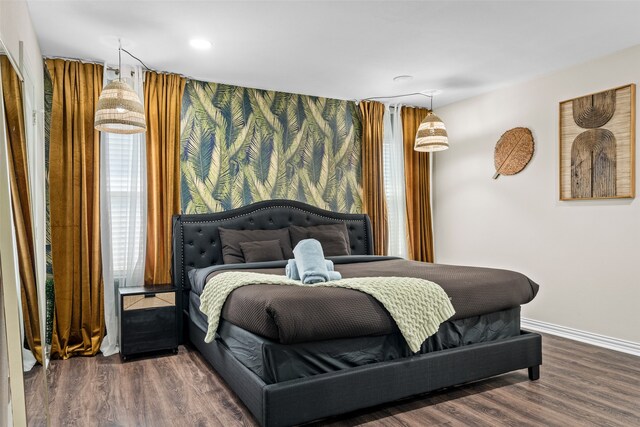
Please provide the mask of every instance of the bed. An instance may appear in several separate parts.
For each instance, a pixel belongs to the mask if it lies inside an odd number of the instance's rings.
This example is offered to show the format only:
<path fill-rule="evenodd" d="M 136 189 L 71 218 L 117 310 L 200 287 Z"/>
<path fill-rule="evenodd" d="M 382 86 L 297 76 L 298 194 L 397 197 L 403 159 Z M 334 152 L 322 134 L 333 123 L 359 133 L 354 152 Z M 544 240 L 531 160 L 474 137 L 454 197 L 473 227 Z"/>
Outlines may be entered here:
<path fill-rule="evenodd" d="M 290 200 L 272 200 L 221 213 L 174 216 L 172 280 L 183 294 L 178 303 L 183 314 L 180 320 L 181 339 L 192 343 L 229 385 L 263 426 L 285 426 L 303 423 L 521 369 L 527 369 L 531 380 L 538 380 L 541 361 L 541 336 L 520 330 L 520 306 L 535 297 L 537 285 L 521 274 L 502 270 L 449 266 L 413 262 L 392 257 L 373 257 L 371 226 L 367 215 L 335 213 Z M 205 344 L 206 319 L 199 309 L 200 295 L 208 280 L 225 271 L 248 271 L 283 275 L 286 261 L 251 262 L 240 264 L 224 264 L 220 231 L 233 230 L 284 230 L 291 226 L 312 227 L 344 223 L 350 255 L 329 257 L 344 277 L 407 275 L 426 278 L 440 284 L 451 298 L 457 314 L 441 325 L 437 333 L 424 342 L 418 353 L 412 353 L 382 307 L 367 295 L 347 289 L 336 289 L 330 304 L 326 304 L 327 294 L 300 293 L 303 288 L 264 285 L 239 288 L 231 294 L 225 305 L 215 340 Z M 308 328 L 305 318 L 317 319 Z"/>

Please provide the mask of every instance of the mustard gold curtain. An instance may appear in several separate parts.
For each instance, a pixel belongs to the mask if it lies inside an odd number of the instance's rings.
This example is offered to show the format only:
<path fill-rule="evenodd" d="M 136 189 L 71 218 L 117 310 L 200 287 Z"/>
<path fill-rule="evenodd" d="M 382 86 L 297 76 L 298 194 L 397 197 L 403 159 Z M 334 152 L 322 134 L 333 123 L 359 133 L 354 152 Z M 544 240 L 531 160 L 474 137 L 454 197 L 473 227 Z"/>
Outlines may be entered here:
<path fill-rule="evenodd" d="M 145 74 L 144 93 L 144 103 L 147 120 L 146 143 L 147 169 L 147 244 L 145 270 L 145 284 L 162 284 L 171 282 L 170 270 L 171 262 L 172 216 L 180 212 L 180 118 L 182 101 L 186 80 L 178 75 L 148 72 Z"/>
<path fill-rule="evenodd" d="M 16 235 L 21 287 L 21 294 L 24 325 L 27 342 L 37 361 L 42 364 L 42 352 L 38 305 L 33 227 L 31 213 L 30 189 L 28 175 L 27 148 L 21 83 L 7 56 L 1 55 L 0 60 L 5 118 L 7 128 L 9 167 L 12 207 Z"/>
<path fill-rule="evenodd" d="M 403 129 L 405 178 L 407 214 L 408 248 L 409 258 L 420 261 L 433 262 L 434 256 L 432 228 L 432 218 L 430 198 L 430 168 L 429 153 L 415 151 L 414 147 L 416 132 L 421 122 L 426 116 L 429 110 L 423 108 L 403 107 L 401 111 L 401 117 Z"/>
<path fill-rule="evenodd" d="M 384 192 L 383 169 L 383 128 L 384 104 L 373 101 L 363 101 L 359 104 L 362 120 L 362 164 L 363 212 L 369 215 L 372 223 L 374 246 L 374 254 L 379 255 L 386 255 L 388 250 L 388 223 L 386 197 Z"/>
<path fill-rule="evenodd" d="M 55 300 L 52 340 L 52 357 L 65 359 L 72 356 L 92 356 L 98 352 L 104 333 L 103 289 L 101 265 L 99 182 L 100 170 L 99 151 L 99 132 L 94 129 L 94 114 L 102 87 L 103 66 L 59 59 L 46 59 L 46 65 L 52 81 L 52 100 L 49 155 L 49 177 L 51 238 Z"/>

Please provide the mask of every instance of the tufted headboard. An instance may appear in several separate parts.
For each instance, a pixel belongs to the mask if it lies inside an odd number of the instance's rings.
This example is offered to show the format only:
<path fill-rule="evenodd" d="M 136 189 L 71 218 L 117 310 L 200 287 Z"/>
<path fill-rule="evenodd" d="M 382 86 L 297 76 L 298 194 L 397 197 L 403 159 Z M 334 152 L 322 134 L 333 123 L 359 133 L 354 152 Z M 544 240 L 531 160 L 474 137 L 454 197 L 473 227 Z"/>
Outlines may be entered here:
<path fill-rule="evenodd" d="M 190 268 L 202 268 L 217 264 L 223 264 L 222 251 L 218 227 L 245 230 L 267 230 L 284 228 L 291 225 L 302 226 L 309 226 L 331 224 L 342 222 L 346 223 L 351 245 L 352 255 L 373 255 L 373 244 L 370 220 L 366 214 L 354 214 L 336 213 L 291 200 L 270 200 L 256 203 L 233 210 L 217 213 L 176 215 L 173 219 L 173 245 L 172 276 L 173 282 L 180 290 L 190 287 L 186 271 Z"/>

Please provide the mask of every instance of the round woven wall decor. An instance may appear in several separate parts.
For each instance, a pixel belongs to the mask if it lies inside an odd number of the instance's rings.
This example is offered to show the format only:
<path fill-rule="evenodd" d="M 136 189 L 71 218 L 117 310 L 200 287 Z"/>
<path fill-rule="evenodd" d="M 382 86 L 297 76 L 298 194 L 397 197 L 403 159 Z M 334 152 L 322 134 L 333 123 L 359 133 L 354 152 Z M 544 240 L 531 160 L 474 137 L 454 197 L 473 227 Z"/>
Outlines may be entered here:
<path fill-rule="evenodd" d="M 534 140 L 531 132 L 528 128 L 518 127 L 507 131 L 503 134 L 495 146 L 494 161 L 496 173 L 492 178 L 496 179 L 501 175 L 514 175 L 523 170 L 530 161 L 534 152 Z"/>

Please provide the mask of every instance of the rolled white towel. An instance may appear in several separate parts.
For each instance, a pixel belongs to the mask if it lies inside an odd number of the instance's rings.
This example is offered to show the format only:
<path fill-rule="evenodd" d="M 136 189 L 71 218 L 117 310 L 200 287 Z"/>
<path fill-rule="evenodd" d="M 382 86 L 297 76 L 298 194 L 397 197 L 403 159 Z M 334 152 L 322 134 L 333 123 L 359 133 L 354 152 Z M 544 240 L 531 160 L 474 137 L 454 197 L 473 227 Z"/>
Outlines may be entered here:
<path fill-rule="evenodd" d="M 331 269 L 328 273 L 329 275 L 329 279 L 327 280 L 332 281 L 341 280 L 342 278 L 341 273 L 336 271 L 331 271 Z"/>
<path fill-rule="evenodd" d="M 295 261 L 301 281 L 305 284 L 311 284 L 325 282 L 337 278 L 340 274 L 336 272 L 330 275 L 324 257 L 322 246 L 318 240 L 314 239 L 304 239 L 298 243 L 293 250 Z"/>

